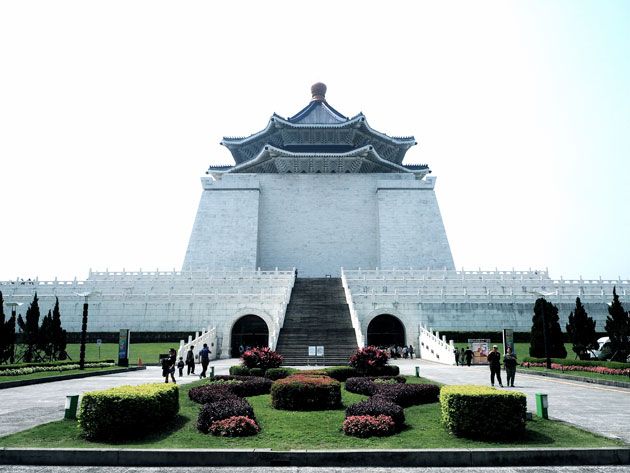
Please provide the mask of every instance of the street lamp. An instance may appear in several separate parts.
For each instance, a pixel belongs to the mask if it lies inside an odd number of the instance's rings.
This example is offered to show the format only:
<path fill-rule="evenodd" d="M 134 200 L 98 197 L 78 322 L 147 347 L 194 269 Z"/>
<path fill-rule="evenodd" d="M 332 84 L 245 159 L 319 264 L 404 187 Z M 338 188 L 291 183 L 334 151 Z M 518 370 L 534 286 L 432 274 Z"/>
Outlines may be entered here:
<path fill-rule="evenodd" d="M 85 361 L 85 348 L 87 331 L 88 313 L 88 298 L 95 295 L 99 295 L 102 293 L 99 291 L 88 291 L 90 292 L 76 293 L 74 295 L 84 298 L 81 337 L 80 350 L 79 369 L 82 370 L 84 369 Z"/>
<path fill-rule="evenodd" d="M 17 307 L 18 307 L 24 304 L 23 303 L 15 302 L 9 302 L 5 303 L 7 306 L 11 307 L 11 317 L 13 321 L 13 330 L 15 333 L 15 325 L 17 322 L 17 317 L 16 313 Z M 10 359 L 10 363 L 14 363 L 15 359 L 15 344 L 13 344 Z"/>
<path fill-rule="evenodd" d="M 548 327 L 546 321 L 545 309 L 545 305 L 543 302 L 541 309 L 541 315 L 543 327 L 543 331 L 544 347 L 546 362 L 546 368 L 551 370 L 551 359 L 549 353 L 549 340 Z M 536 290 L 528 292 L 535 294 L 543 298 L 543 301 L 547 295 L 548 296 L 555 295 L 555 292 L 546 292 Z"/>

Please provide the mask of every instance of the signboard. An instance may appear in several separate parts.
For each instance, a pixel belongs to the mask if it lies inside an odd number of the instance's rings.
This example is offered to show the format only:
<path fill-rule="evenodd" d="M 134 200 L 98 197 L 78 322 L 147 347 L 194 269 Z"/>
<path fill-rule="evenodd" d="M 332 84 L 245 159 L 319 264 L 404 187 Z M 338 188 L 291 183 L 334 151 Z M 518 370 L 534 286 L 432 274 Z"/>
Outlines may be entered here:
<path fill-rule="evenodd" d="M 469 339 L 468 342 L 470 348 L 473 352 L 473 364 L 487 364 L 487 357 L 491 344 L 491 339 Z"/>
<path fill-rule="evenodd" d="M 323 357 L 324 355 L 324 346 L 317 346 L 317 348 L 316 352 L 318 357 Z"/>
<path fill-rule="evenodd" d="M 507 347 L 511 347 L 512 354 L 516 355 L 514 341 L 514 333 L 513 329 L 503 329 L 503 339 L 504 353 L 508 352 L 507 351 Z"/>
<path fill-rule="evenodd" d="M 130 333 L 130 329 L 120 329 L 119 339 L 118 360 L 118 366 L 125 366 L 125 367 L 129 365 L 129 351 Z"/>
<path fill-rule="evenodd" d="M 100 347 L 102 343 L 102 339 L 97 339 L 96 341 L 96 345 Z"/>
<path fill-rule="evenodd" d="M 308 349 L 308 356 L 316 356 L 316 346 L 309 346 Z"/>

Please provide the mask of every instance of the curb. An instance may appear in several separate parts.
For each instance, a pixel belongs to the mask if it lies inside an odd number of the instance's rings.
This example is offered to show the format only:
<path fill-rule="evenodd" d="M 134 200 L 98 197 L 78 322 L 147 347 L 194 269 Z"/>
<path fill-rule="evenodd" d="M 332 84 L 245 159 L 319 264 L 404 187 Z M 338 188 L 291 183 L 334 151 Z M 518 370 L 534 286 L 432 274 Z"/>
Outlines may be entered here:
<path fill-rule="evenodd" d="M 520 370 L 520 373 L 525 374 L 536 376 L 548 377 L 568 380 L 594 384 L 602 385 L 625 388 L 630 388 L 630 382 L 619 381 L 605 380 L 600 379 L 583 377 L 571 375 L 563 375 L 555 373 L 539 371 L 529 371 L 525 368 Z"/>
<path fill-rule="evenodd" d="M 52 449 L 0 448 L 0 464 L 22 465 L 97 466 L 290 466 L 332 466 L 435 467 L 560 466 L 574 465 L 630 465 L 630 448 L 558 449 L 449 449 L 425 450 L 361 450 L 313 451 L 307 450 L 273 451 L 269 449 L 202 449 L 180 449 L 158 450 L 134 449 Z"/>
<path fill-rule="evenodd" d="M 125 369 L 113 369 L 94 372 L 80 373 L 68 375 L 61 375 L 34 379 L 0 382 L 0 390 L 3 389 L 26 386 L 38 384 L 76 379 L 122 373 L 132 371 L 144 370 L 147 367 L 143 366 L 141 367 L 128 367 Z"/>

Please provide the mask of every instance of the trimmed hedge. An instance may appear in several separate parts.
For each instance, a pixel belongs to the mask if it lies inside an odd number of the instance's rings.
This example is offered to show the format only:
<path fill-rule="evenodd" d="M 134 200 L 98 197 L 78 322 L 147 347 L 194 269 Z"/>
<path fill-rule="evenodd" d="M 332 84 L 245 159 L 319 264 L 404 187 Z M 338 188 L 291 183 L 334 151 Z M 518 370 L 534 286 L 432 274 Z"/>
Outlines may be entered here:
<path fill-rule="evenodd" d="M 437 385 L 429 384 L 404 384 L 400 383 L 392 384 L 380 384 L 374 383 L 375 389 L 374 397 L 380 397 L 399 405 L 404 408 L 414 405 L 433 403 L 439 401 L 440 389 Z"/>
<path fill-rule="evenodd" d="M 369 369 L 367 375 L 377 377 L 392 376 L 400 376 L 400 371 L 399 366 L 395 365 L 384 365 L 386 366 L 376 367 Z"/>
<path fill-rule="evenodd" d="M 279 367 L 281 368 L 271 368 L 267 369 L 265 373 L 265 377 L 273 381 L 285 378 L 293 374 L 298 372 L 299 370 L 292 368 L 285 368 Z"/>
<path fill-rule="evenodd" d="M 355 368 L 348 366 L 331 366 L 333 367 L 324 368 L 323 372 L 332 378 L 336 380 L 341 382 L 345 382 L 348 378 L 353 377 L 359 376 L 358 372 Z"/>
<path fill-rule="evenodd" d="M 176 384 L 169 384 L 160 383 L 134 386 L 122 386 L 102 391 L 87 392 L 83 395 L 78 423 L 84 437 L 91 440 L 113 440 L 137 437 L 160 430 L 176 416 L 179 410 L 179 392 Z"/>
<path fill-rule="evenodd" d="M 389 384 L 390 381 L 393 384 L 406 383 L 406 378 L 399 376 L 388 376 L 384 377 L 358 377 L 348 378 L 346 381 L 345 388 L 347 391 L 368 396 L 371 396 L 375 394 L 377 390 L 377 385 L 380 384 L 379 381 L 385 384 Z"/>
<path fill-rule="evenodd" d="M 521 436 L 525 433 L 526 412 L 526 394 L 519 392 L 498 390 L 486 386 L 462 385 L 443 386 L 440 395 L 442 422 L 448 430 L 456 436 L 477 439 L 498 439 L 515 438 Z"/>
<path fill-rule="evenodd" d="M 366 400 L 350 405 L 346 410 L 346 418 L 354 416 L 375 416 L 383 415 L 391 417 L 396 427 L 397 431 L 401 430 L 405 422 L 405 418 L 404 411 L 402 407 L 381 397 L 373 397 Z"/>
<path fill-rule="evenodd" d="M 201 404 L 207 404 L 216 402 L 227 399 L 237 398 L 236 394 L 232 391 L 231 386 L 226 384 L 211 383 L 206 385 L 191 388 L 188 394 L 191 401 Z"/>
<path fill-rule="evenodd" d="M 63 360 L 65 361 L 38 362 L 24 363 L 20 363 L 8 364 L 0 365 L 0 372 L 7 370 L 11 370 L 27 368 L 32 368 L 45 367 L 43 368 L 53 367 L 57 368 L 69 365 L 79 365 L 78 361 Z M 99 360 L 85 361 L 86 368 L 88 365 L 109 364 L 115 365 L 117 363 L 111 359 L 107 359 L 105 360 Z M 47 371 L 46 369 L 41 371 Z"/>
<path fill-rule="evenodd" d="M 235 381 L 235 383 L 228 385 L 234 394 L 240 397 L 247 397 L 265 394 L 269 394 L 272 386 L 272 381 L 266 378 L 257 376 L 237 376 L 222 375 L 214 377 L 210 384 L 214 381 L 224 382 Z"/>
<path fill-rule="evenodd" d="M 13 369 L 8 369 L 0 370 L 0 377 L 7 376 L 20 376 L 42 372 L 48 372 L 52 375 L 66 371 L 76 370 L 80 368 L 80 364 L 73 362 L 72 364 L 68 364 L 48 366 L 39 366 L 25 367 Z M 90 363 L 85 363 L 84 368 L 103 368 L 114 367 L 117 365 L 112 362 L 94 362 Z"/>
<path fill-rule="evenodd" d="M 229 369 L 229 374 L 235 376 L 249 376 L 250 374 L 250 369 L 244 366 L 236 365 L 235 366 L 231 366 Z"/>
<path fill-rule="evenodd" d="M 253 409 L 247 400 L 236 397 L 237 398 L 226 399 L 216 402 L 204 405 L 200 411 L 197 422 L 197 429 L 206 434 L 214 422 L 230 418 L 236 416 L 241 416 L 248 417 L 255 421 L 255 417 Z"/>
<path fill-rule="evenodd" d="M 341 386 L 339 382 L 327 376 L 321 375 L 311 375 L 297 374 L 275 381 L 271 387 L 272 406 L 277 409 L 290 410 L 315 410 L 334 409 L 341 406 Z"/>
<path fill-rule="evenodd" d="M 603 367 L 613 369 L 626 369 L 630 368 L 630 363 L 622 362 L 617 362 L 598 360 L 599 361 L 583 360 L 573 360 L 557 358 L 551 358 L 552 363 L 564 366 L 598 367 Z M 525 357 L 522 361 L 524 363 L 546 363 L 546 359 L 544 358 Z"/>
<path fill-rule="evenodd" d="M 393 435 L 396 431 L 396 427 L 394 422 L 391 417 L 383 415 L 379 415 L 377 416 L 351 416 L 345 419 L 342 427 L 344 432 L 348 435 L 363 438 L 375 436 L 388 436 Z"/>

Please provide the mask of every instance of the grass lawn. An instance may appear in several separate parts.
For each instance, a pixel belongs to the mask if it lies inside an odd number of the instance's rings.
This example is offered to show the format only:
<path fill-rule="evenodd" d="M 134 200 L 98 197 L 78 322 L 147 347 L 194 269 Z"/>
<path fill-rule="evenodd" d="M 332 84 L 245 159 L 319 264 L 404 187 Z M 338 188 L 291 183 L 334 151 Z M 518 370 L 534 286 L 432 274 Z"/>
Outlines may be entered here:
<path fill-rule="evenodd" d="M 440 403 L 410 407 L 405 410 L 407 428 L 400 433 L 391 437 L 362 439 L 347 436 L 340 430 L 344 417 L 344 409 L 325 411 L 300 412 L 275 410 L 271 407 L 270 394 L 248 398 L 255 412 L 261 431 L 256 437 L 224 438 L 199 433 L 196 428 L 196 420 L 200 407 L 188 399 L 188 391 L 191 387 L 206 382 L 201 381 L 180 387 L 180 413 L 177 419 L 164 431 L 143 439 L 119 444 L 88 442 L 81 438 L 75 421 L 58 421 L 36 427 L 27 431 L 0 438 L 0 447 L 93 448 L 110 447 L 133 448 L 270 448 L 276 450 L 305 449 L 364 449 L 455 448 L 504 448 L 529 447 L 536 448 L 559 447 L 591 447 L 622 446 L 622 442 L 606 439 L 559 422 L 537 419 L 528 423 L 528 431 L 526 437 L 520 440 L 507 443 L 488 442 L 481 440 L 458 439 L 448 434 L 440 424 Z M 341 390 L 345 407 L 366 397 Z M 424 382 L 420 378 L 408 377 L 408 382 Z"/>
<path fill-rule="evenodd" d="M 169 348 L 179 349 L 179 340 L 170 342 L 146 343 L 131 343 L 129 350 L 129 362 L 133 365 L 137 365 L 138 357 L 142 358 L 143 363 L 150 363 L 157 364 L 159 361 L 159 354 L 168 353 Z M 118 360 L 118 343 L 103 343 L 100 348 L 100 360 L 109 359 Z M 86 360 L 95 361 L 99 361 L 99 351 L 96 343 L 86 343 Z M 80 344 L 68 344 L 67 350 L 72 360 L 79 361 Z"/>
<path fill-rule="evenodd" d="M 533 367 L 529 368 L 519 367 L 518 370 L 521 373 L 526 374 L 530 372 L 543 372 L 547 371 L 555 375 L 564 376 L 569 376 L 589 378 L 630 383 L 630 376 L 614 375 L 604 374 L 585 371 L 571 371 L 551 370 L 547 370 L 541 367 Z"/>
<path fill-rule="evenodd" d="M 76 374 L 88 372 L 108 371 L 115 370 L 125 371 L 125 368 L 119 368 L 115 366 L 103 368 L 87 368 L 83 370 L 75 369 L 77 370 L 57 371 L 48 371 L 16 376 L 0 376 L 0 387 L 5 382 L 27 380 L 31 379 L 52 378 L 61 379 L 66 376 Z"/>

